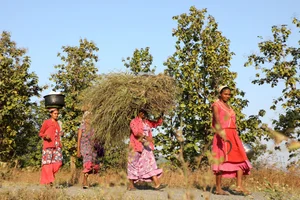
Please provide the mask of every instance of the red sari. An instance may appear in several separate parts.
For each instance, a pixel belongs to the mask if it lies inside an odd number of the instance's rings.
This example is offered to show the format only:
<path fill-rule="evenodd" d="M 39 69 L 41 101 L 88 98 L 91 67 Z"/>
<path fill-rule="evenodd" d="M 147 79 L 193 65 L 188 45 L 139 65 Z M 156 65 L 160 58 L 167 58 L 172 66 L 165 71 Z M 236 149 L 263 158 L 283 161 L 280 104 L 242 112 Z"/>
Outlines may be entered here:
<path fill-rule="evenodd" d="M 55 179 L 55 175 L 58 171 L 62 165 L 63 156 L 62 155 L 62 149 L 59 132 L 60 134 L 60 127 L 57 121 L 53 121 L 52 119 L 47 119 L 49 120 L 45 120 L 40 131 L 39 136 L 44 139 L 43 140 L 42 161 L 41 179 L 40 182 L 42 184 L 48 184 L 53 183 Z M 44 137 L 46 136 L 50 137 L 50 140 L 45 140 Z"/>
<path fill-rule="evenodd" d="M 213 146 L 212 148 L 214 160 L 215 161 L 212 167 L 214 173 L 222 172 L 223 177 L 231 178 L 236 177 L 238 170 L 242 170 L 244 175 L 249 175 L 252 167 L 248 159 L 241 141 L 238 135 L 236 128 L 236 120 L 235 113 L 232 109 L 227 107 L 218 99 L 212 106 L 216 106 L 218 110 L 218 114 L 220 119 L 220 127 L 224 130 L 226 135 L 226 139 L 231 142 L 224 142 L 219 135 L 220 134 L 215 134 L 213 140 Z M 213 118 L 213 128 L 215 128 L 215 121 Z M 230 148 L 230 143 L 232 145 Z"/>

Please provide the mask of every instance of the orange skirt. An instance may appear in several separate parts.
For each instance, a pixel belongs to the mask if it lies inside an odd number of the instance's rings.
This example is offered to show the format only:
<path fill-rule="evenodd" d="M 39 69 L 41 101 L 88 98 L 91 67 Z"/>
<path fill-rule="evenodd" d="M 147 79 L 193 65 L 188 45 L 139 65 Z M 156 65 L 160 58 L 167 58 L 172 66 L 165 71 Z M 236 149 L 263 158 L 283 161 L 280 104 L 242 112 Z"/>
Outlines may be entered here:
<path fill-rule="evenodd" d="M 48 184 L 53 183 L 55 179 L 55 175 L 58 171 L 62 165 L 62 162 L 55 162 L 57 163 L 45 164 L 47 165 L 42 165 L 41 175 L 40 184 Z"/>
<path fill-rule="evenodd" d="M 236 175 L 236 171 L 241 170 L 243 170 L 244 174 L 246 175 L 250 174 L 250 170 L 252 167 L 248 159 L 241 141 L 237 133 L 236 129 L 224 129 L 226 134 L 226 139 L 230 141 L 230 143 L 228 142 L 224 142 L 218 134 L 215 134 L 213 141 L 213 147 L 212 147 L 214 162 L 212 167 L 215 174 L 221 171 L 223 176 L 226 177 L 235 177 Z"/>

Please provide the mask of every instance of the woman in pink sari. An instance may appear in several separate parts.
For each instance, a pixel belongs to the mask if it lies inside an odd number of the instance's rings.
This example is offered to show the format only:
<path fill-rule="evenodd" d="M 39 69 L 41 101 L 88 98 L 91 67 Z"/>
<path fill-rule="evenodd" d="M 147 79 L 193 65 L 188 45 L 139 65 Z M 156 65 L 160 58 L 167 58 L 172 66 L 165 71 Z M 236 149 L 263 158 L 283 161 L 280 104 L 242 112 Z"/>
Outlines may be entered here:
<path fill-rule="evenodd" d="M 252 167 L 248 159 L 241 141 L 238 135 L 236 128 L 236 119 L 234 110 L 228 105 L 228 101 L 231 96 L 231 92 L 229 87 L 225 86 L 221 86 L 219 89 L 219 99 L 213 103 L 212 107 L 213 113 L 213 127 L 216 133 L 213 140 L 213 153 L 215 162 L 212 167 L 213 167 L 213 171 L 216 176 L 216 194 L 223 195 L 228 195 L 228 193 L 222 190 L 221 185 L 221 181 L 222 177 L 229 178 L 237 178 L 236 187 L 237 188 L 233 191 L 247 195 L 251 193 L 245 189 L 242 184 L 242 175 L 250 175 L 250 170 Z"/>
<path fill-rule="evenodd" d="M 154 148 L 152 133 L 151 129 L 161 125 L 163 121 L 161 118 L 157 121 L 151 121 L 146 119 L 147 112 L 143 109 L 141 109 L 137 117 L 132 120 L 130 124 L 131 131 L 130 140 L 130 147 L 131 151 L 129 152 L 128 161 L 128 166 L 127 171 L 130 184 L 127 190 L 135 190 L 134 182 L 143 181 L 149 182 L 152 181 L 154 182 L 154 189 L 159 190 L 164 188 L 168 185 L 159 183 L 159 179 L 162 174 L 162 169 L 157 168 L 157 166 L 153 152 Z"/>
<path fill-rule="evenodd" d="M 58 121 L 57 122 L 58 118 L 59 111 L 55 108 L 51 108 L 53 109 L 49 109 L 50 113 L 50 119 L 44 121 L 40 131 L 39 136 L 43 139 L 42 162 L 41 178 L 40 183 L 52 186 L 55 179 L 55 175 L 58 171 L 62 165 L 63 156 L 62 155 L 62 147 L 60 139 L 61 133 L 60 127 Z"/>

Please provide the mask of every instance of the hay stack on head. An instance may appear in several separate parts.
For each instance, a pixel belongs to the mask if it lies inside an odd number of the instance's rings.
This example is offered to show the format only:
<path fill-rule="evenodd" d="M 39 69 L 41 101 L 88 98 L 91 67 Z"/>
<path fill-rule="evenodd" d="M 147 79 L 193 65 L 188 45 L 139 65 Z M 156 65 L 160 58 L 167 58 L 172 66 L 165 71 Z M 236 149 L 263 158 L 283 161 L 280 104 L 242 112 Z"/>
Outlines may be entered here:
<path fill-rule="evenodd" d="M 162 112 L 168 112 L 174 108 L 179 90 L 176 86 L 174 79 L 168 76 L 162 74 L 156 75 L 147 74 L 137 75 L 122 73 L 112 73 L 99 77 L 98 81 L 92 86 L 86 90 L 81 95 L 81 101 L 82 105 L 89 105 L 89 110 L 91 113 L 91 120 L 97 139 L 111 143 L 122 141 L 128 137 L 130 132 L 129 124 L 131 119 L 137 115 L 141 108 L 148 114 L 157 118 Z"/>

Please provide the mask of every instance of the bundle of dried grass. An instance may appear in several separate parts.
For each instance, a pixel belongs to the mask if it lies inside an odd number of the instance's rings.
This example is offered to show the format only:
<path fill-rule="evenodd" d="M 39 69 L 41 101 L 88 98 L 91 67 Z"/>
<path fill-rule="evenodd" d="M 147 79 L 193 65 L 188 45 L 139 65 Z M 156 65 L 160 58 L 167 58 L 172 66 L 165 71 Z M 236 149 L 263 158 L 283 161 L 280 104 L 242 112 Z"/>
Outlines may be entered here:
<path fill-rule="evenodd" d="M 175 106 L 176 96 L 178 92 L 174 79 L 168 76 L 162 74 L 156 75 L 135 75 L 124 73 L 112 73 L 101 76 L 97 82 L 91 87 L 84 91 L 81 95 L 81 104 L 87 106 L 87 110 L 91 112 L 91 118 L 92 126 L 95 131 L 95 137 L 101 141 L 105 141 L 105 145 L 112 145 L 119 144 L 129 137 L 130 131 L 129 123 L 131 119 L 136 116 L 139 109 L 144 108 L 153 116 L 157 116 L 163 112 L 167 113 L 169 111 Z"/>

